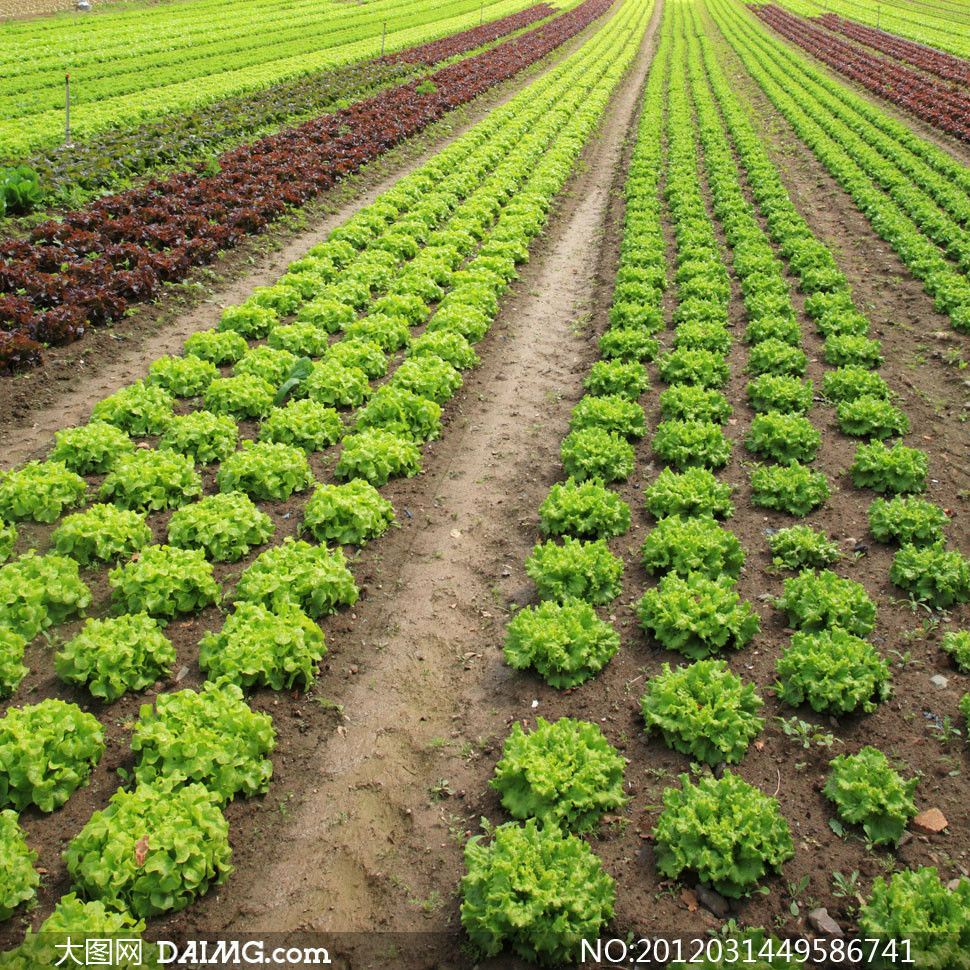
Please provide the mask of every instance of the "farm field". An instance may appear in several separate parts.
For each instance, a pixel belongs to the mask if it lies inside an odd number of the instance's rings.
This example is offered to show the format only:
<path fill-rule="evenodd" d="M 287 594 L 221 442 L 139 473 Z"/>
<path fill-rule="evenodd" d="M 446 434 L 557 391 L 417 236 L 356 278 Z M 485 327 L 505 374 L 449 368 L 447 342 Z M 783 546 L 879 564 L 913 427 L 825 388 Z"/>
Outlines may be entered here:
<path fill-rule="evenodd" d="M 119 97 L 126 70 L 94 56 L 102 42 L 213 78 L 202 48 L 220 45 L 228 86 L 185 107 L 215 126 L 245 97 L 252 119 L 214 138 L 215 154 L 194 154 L 179 119 L 116 114 L 78 134 L 74 164 L 171 139 L 180 149 L 72 194 L 71 165 L 28 136 L 5 142 L 8 162 L 38 163 L 38 194 L 8 192 L 0 256 L 0 968 L 54 966 L 66 935 L 326 947 L 336 967 L 354 968 L 687 967 L 970 967 L 970 374 L 970 149 L 956 128 L 936 125 L 926 98 L 917 111 L 798 45 L 807 29 L 893 62 L 963 98 L 959 51 L 922 58 L 881 4 L 891 43 L 817 20 L 802 2 L 750 6 L 737 0 L 588 0 L 547 4 L 318 4 L 312 22 L 354 42 L 313 46 L 297 2 L 251 8 L 239 0 L 185 0 L 97 14 L 76 35 L 57 17 L 0 26 L 0 48 L 46 56 L 45 25 Z M 842 2 L 824 9 L 866 25 L 875 4 Z M 939 23 L 970 18 L 960 4 L 935 0 Z M 395 47 L 379 58 L 383 19 L 399 18 Z M 234 86 L 250 67 L 268 65 L 258 90 Z M 197 950 L 175 965 L 235 965 Z M 0 79 L 0 104 L 22 90 L 13 70 Z M 144 72 L 145 103 L 165 87 Z"/>

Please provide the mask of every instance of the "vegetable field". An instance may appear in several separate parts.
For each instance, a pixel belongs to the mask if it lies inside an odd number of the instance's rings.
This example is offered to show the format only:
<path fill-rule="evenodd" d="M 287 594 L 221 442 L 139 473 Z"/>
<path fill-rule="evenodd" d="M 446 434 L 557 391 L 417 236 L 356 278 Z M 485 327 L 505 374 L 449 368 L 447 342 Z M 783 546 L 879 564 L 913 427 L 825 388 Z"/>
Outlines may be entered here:
<path fill-rule="evenodd" d="M 118 966 L 321 965 L 350 968 L 689 967 L 970 968 L 970 167 L 966 9 L 951 0 L 906 4 L 643 0 L 430 3 L 182 1 L 4 22 L 0 35 L 0 968 L 38 968 L 85 960 Z M 73 144 L 63 145 L 63 73 L 77 92 Z"/>

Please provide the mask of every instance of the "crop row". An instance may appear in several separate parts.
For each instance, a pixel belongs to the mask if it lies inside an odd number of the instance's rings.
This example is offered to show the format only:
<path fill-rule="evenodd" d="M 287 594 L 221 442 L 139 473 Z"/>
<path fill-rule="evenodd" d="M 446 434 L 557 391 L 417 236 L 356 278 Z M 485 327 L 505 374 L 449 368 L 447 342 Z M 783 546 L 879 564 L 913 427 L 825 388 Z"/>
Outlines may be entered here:
<path fill-rule="evenodd" d="M 746 21 L 730 7 L 717 1 L 710 5 L 715 21 L 756 82 L 871 222 L 874 230 L 888 242 L 933 297 L 937 311 L 947 313 L 955 329 L 965 332 L 970 328 L 970 286 L 965 275 L 970 266 L 970 237 L 961 224 L 967 213 L 967 173 L 954 160 L 904 129 L 834 81 L 825 82 L 817 71 Z"/>
<path fill-rule="evenodd" d="M 970 124 L 965 120 L 970 112 L 970 98 L 965 94 L 890 59 L 871 54 L 862 47 L 842 40 L 773 4 L 759 5 L 749 3 L 749 7 L 764 22 L 844 76 L 951 135 L 963 140 L 970 140 Z"/>
<path fill-rule="evenodd" d="M 245 66 L 238 52 L 213 55 L 197 64 L 198 77 L 182 63 L 130 75 L 129 85 L 135 89 L 112 95 L 110 78 L 101 83 L 94 78 L 85 79 L 70 63 L 48 74 L 44 88 L 50 101 L 37 112 L 25 115 L 19 106 L 24 100 L 24 93 L 11 93 L 2 114 L 7 116 L 0 130 L 0 158 L 21 158 L 33 150 L 60 143 L 64 132 L 64 72 L 72 73 L 72 135 L 83 140 L 97 132 L 143 122 L 171 113 L 264 88 L 280 81 L 330 70 L 379 55 L 382 45 L 381 18 L 350 32 L 341 45 L 321 49 L 320 39 L 298 22 L 294 27 L 295 39 L 288 44 L 302 49 L 311 42 L 315 50 L 291 53 L 281 50 L 275 60 Z M 490 18 L 501 17 L 522 7 L 522 0 L 495 0 L 485 9 L 469 0 L 455 0 L 455 16 L 443 17 L 444 10 L 427 5 L 400 15 L 395 31 L 384 39 L 385 50 L 409 47 L 468 28 L 486 12 Z M 254 59 L 262 56 L 262 40 L 257 33 L 252 39 Z M 178 57 L 186 57 L 184 47 Z"/>
<path fill-rule="evenodd" d="M 545 56 L 608 10 L 613 0 L 587 0 L 544 26 L 433 73 L 421 87 L 412 81 L 293 129 L 221 155 L 219 174 L 184 173 L 100 200 L 85 209 L 35 227 L 28 241 L 13 241 L 0 246 L 0 294 L 18 294 L 3 297 L 0 312 L 6 334 L 0 346 L 0 367 L 12 369 L 38 362 L 41 343 L 63 343 L 79 337 L 86 327 L 119 318 L 130 303 L 154 298 L 163 283 L 183 279 L 192 266 L 211 261 L 219 251 L 235 245 L 245 233 L 256 232 L 291 206 L 298 206 L 436 119 Z"/>
<path fill-rule="evenodd" d="M 3 634 L 4 671 L 15 671 L 7 689 L 16 688 L 25 632 L 74 616 L 89 600 L 77 562 L 119 561 L 109 577 L 118 616 L 89 621 L 56 657 L 58 675 L 110 700 L 163 674 L 175 660 L 156 619 L 194 612 L 223 597 L 212 562 L 238 562 L 271 537 L 274 521 L 252 504 L 286 499 L 314 483 L 306 455 L 344 439 L 334 473 L 345 485 L 319 485 L 305 505 L 300 528 L 322 543 L 361 544 L 386 530 L 394 512 L 375 490 L 392 476 L 417 474 L 421 443 L 441 433 L 440 406 L 461 385 L 460 371 L 478 360 L 469 344 L 482 338 L 497 310 L 497 302 L 523 259 L 641 38 L 647 11 L 628 1 L 604 29 L 567 61 L 383 195 L 293 265 L 280 283 L 225 311 L 221 328 L 191 336 L 184 357 L 160 359 L 148 377 L 97 404 L 91 424 L 59 433 L 51 459 L 8 474 L 0 484 L 3 514 L 49 522 L 84 500 L 87 484 L 76 470 L 101 476 L 101 504 L 63 518 L 52 536 L 58 554 L 26 554 L 0 570 L 2 615 L 14 629 Z M 64 857 L 76 888 L 95 902 L 82 905 L 71 894 L 60 902 L 44 931 L 140 933 L 146 917 L 183 906 L 230 873 L 227 825 L 220 809 L 231 797 L 267 790 L 274 742 L 270 718 L 250 711 L 240 687 L 307 687 L 326 646 L 313 619 L 354 601 L 357 592 L 341 551 L 288 538 L 251 561 L 235 586 L 235 608 L 219 631 L 200 642 L 199 663 L 210 679 L 201 690 L 167 694 L 141 711 L 131 744 L 138 757 L 133 789 L 120 789 L 69 844 Z M 0 728 L 7 763 L 33 763 L 29 783 L 19 770 L 0 776 L 7 804 L 52 810 L 85 781 L 104 747 L 97 721 L 73 705 L 47 701 L 7 711 Z M 5 812 L 0 829 L 13 877 L 0 901 L 0 916 L 32 896 L 38 879 L 13 812 Z M 152 545 L 145 513 L 173 506 L 167 545 Z M 196 466 L 218 461 L 218 493 L 201 498 Z M 259 441 L 236 450 L 237 419 L 261 418 Z M 366 378 L 381 376 L 402 344 L 409 356 L 376 392 Z M 16 957 L 39 960 L 51 942 L 31 935 Z M 173 396 L 202 397 L 207 407 L 175 413 Z M 361 406 L 349 430 L 333 406 Z M 158 448 L 136 449 L 132 437 L 161 434 Z M 231 376 L 221 377 L 213 361 L 235 361 Z M 438 304 L 423 335 L 413 334 L 431 311 Z M 256 334 L 268 334 L 267 345 L 247 345 Z M 326 278 L 328 295 L 309 295 Z"/>
<path fill-rule="evenodd" d="M 875 29 L 840 17 L 835 14 L 829 13 L 813 18 L 816 22 L 830 30 L 838 32 L 869 47 L 883 52 L 897 59 L 905 61 L 921 70 L 932 73 L 945 80 L 960 84 L 970 84 L 970 62 L 934 48 L 913 42 L 884 31 Z"/>

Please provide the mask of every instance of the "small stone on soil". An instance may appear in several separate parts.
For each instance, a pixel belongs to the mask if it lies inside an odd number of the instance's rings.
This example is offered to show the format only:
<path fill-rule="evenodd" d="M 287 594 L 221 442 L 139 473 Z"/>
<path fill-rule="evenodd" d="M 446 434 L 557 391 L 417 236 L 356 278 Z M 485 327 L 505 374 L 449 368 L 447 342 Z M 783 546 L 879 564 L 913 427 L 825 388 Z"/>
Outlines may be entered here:
<path fill-rule="evenodd" d="M 913 828 L 921 832 L 929 834 L 938 834 L 944 831 L 948 825 L 948 821 L 941 811 L 935 807 L 926 810 L 918 814 L 911 823 Z"/>
<path fill-rule="evenodd" d="M 827 909 L 823 908 L 818 908 L 811 911 L 808 915 L 808 919 L 815 931 L 824 936 L 829 937 L 843 937 L 844 933 L 842 929 L 839 925 L 828 913 Z"/>

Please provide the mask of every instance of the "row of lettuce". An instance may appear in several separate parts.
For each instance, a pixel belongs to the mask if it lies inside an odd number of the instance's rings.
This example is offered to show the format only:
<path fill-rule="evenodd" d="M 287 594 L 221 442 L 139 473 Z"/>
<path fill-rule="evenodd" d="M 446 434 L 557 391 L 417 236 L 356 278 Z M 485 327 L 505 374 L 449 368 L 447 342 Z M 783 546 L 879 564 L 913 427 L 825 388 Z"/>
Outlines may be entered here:
<path fill-rule="evenodd" d="M 6 518 L 58 523 L 50 538 L 58 553 L 25 553 L 0 569 L 5 688 L 13 691 L 23 675 L 23 644 L 40 630 L 76 617 L 91 601 L 78 567 L 118 563 L 109 576 L 115 615 L 89 620 L 56 654 L 57 675 L 106 701 L 166 678 L 176 657 L 163 622 L 220 602 L 233 607 L 221 630 L 202 637 L 198 662 L 209 678 L 201 689 L 166 693 L 142 710 L 131 739 L 136 762 L 132 787 L 119 789 L 69 843 L 63 857 L 75 888 L 35 936 L 4 957 L 4 966 L 34 966 L 64 929 L 90 933 L 141 932 L 146 918 L 182 907 L 230 874 L 228 826 L 221 808 L 232 798 L 267 791 L 275 739 L 270 717 L 250 710 L 242 691 L 250 687 L 305 688 L 326 648 L 317 619 L 354 602 L 359 595 L 342 550 L 324 543 L 362 543 L 386 531 L 394 512 L 376 487 L 421 470 L 421 444 L 441 433 L 441 405 L 462 385 L 461 371 L 478 362 L 471 344 L 483 338 L 521 261 L 639 43 L 650 9 L 630 1 L 605 28 L 572 57 L 336 230 L 277 282 L 224 312 L 219 328 L 190 336 L 184 356 L 156 360 L 148 376 L 97 404 L 92 423 L 60 432 L 50 458 L 13 471 L 0 480 L 0 502 Z M 52 699 L 9 708 L 1 723 L 4 859 L 12 860 L 0 911 L 5 917 L 34 896 L 39 878 L 16 816 L 28 806 L 52 812 L 88 779 L 105 746 L 99 719 L 75 705 Z M 283 502 L 314 484 L 306 454 L 341 443 L 333 474 L 347 484 L 318 484 L 302 510 L 300 526 L 321 544 L 287 538 L 259 554 L 244 570 L 230 597 L 216 581 L 212 562 L 236 562 L 272 538 L 273 520 L 254 503 Z M 168 544 L 151 544 L 151 515 L 169 509 Z M 217 493 L 202 497 L 198 466 L 216 464 Z M 238 423 L 259 420 L 259 440 L 237 444 Z M 87 500 L 90 485 L 81 475 L 97 476 L 100 503 L 70 514 Z M 408 356 L 375 391 L 368 380 L 384 377 L 403 346 Z M 17 532 L 5 524 L 6 555 Z M 351 424 L 338 409 L 358 408 Z M 157 448 L 132 439 L 157 437 Z"/>
<path fill-rule="evenodd" d="M 890 579 L 937 611 L 970 599 L 970 563 L 943 543 L 944 510 L 914 495 L 927 487 L 927 455 L 883 439 L 904 434 L 909 426 L 875 369 L 881 356 L 834 260 L 793 207 L 700 28 L 696 12 L 676 3 L 666 17 L 660 46 L 644 91 L 639 133 L 625 188 L 627 207 L 610 324 L 561 448 L 565 481 L 554 485 L 539 510 L 543 535 L 525 566 L 542 602 L 518 612 L 508 624 L 504 655 L 511 667 L 534 670 L 552 687 L 571 690 L 598 674 L 620 647 L 619 635 L 594 609 L 611 605 L 622 592 L 623 563 L 607 546 L 630 529 L 631 508 L 609 486 L 634 472 L 633 441 L 647 433 L 641 397 L 650 384 L 644 362 L 655 360 L 663 384 L 652 451 L 666 466 L 643 493 L 645 508 L 657 521 L 640 549 L 642 566 L 660 581 L 634 607 L 648 638 L 692 661 L 651 676 L 639 704 L 645 728 L 710 771 L 666 791 L 653 834 L 658 868 L 667 878 L 694 879 L 730 898 L 745 897 L 795 854 L 792 833 L 776 801 L 728 770 L 765 726 L 757 688 L 730 671 L 720 654 L 747 646 L 759 630 L 759 616 L 734 588 L 746 557 L 736 536 L 717 522 L 733 515 L 732 488 L 713 474 L 729 462 L 732 443 L 722 429 L 735 410 L 721 389 L 728 383 L 730 280 L 702 193 L 698 167 L 703 164 L 715 214 L 725 234 L 747 319 L 747 401 L 754 413 L 744 444 L 763 462 L 749 468 L 752 505 L 802 519 L 830 498 L 827 476 L 813 467 L 822 437 L 807 416 L 816 400 L 784 269 L 787 263 L 825 340 L 824 400 L 835 405 L 840 431 L 863 439 L 849 473 L 855 485 L 887 495 L 870 505 L 871 530 L 878 541 L 899 544 Z M 550 964 L 578 958 L 581 941 L 599 938 L 614 909 L 615 885 L 581 835 L 624 806 L 624 760 L 595 724 L 564 717 L 552 724 L 539 717 L 533 731 L 514 725 L 491 782 L 514 819 L 467 845 L 462 918 L 473 940 L 489 955 L 507 947 Z M 796 632 L 776 662 L 778 700 L 833 717 L 874 711 L 891 693 L 889 666 L 867 637 L 875 628 L 876 606 L 863 585 L 828 569 L 840 559 L 839 546 L 808 524 L 768 530 L 775 566 L 793 571 L 776 603 Z M 935 961 L 970 938 L 970 881 L 950 892 L 930 868 L 877 880 L 857 919 L 864 936 L 885 940 L 881 957 L 891 966 L 902 954 L 891 941 L 909 939 L 920 960 Z M 916 811 L 917 778 L 903 778 L 882 751 L 869 745 L 833 760 L 823 790 L 843 823 L 860 826 L 872 844 L 896 845 Z M 673 348 L 658 356 L 667 274 L 659 188 L 661 179 L 676 250 Z M 760 930 L 749 936 L 768 966 L 802 966 Z M 946 633 L 942 643 L 960 670 L 970 673 L 970 632 Z M 726 127 L 770 232 L 766 235 L 745 196 Z M 970 693 L 960 708 L 970 720 Z"/>

